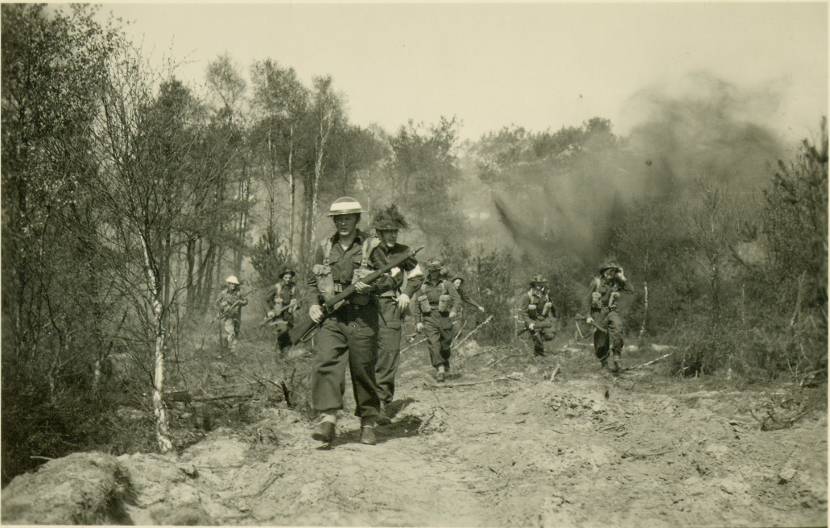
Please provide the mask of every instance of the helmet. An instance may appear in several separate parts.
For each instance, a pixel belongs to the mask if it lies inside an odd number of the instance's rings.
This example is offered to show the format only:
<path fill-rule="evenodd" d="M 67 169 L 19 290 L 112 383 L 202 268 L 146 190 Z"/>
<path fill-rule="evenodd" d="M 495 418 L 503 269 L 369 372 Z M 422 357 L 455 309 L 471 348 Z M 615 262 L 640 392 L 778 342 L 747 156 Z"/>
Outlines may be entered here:
<path fill-rule="evenodd" d="M 456 276 L 452 278 L 451 282 L 455 282 L 457 280 L 461 281 L 462 283 L 466 280 L 462 277 L 460 276 Z"/>
<path fill-rule="evenodd" d="M 609 269 L 622 270 L 622 268 L 616 261 L 612 260 L 608 260 L 602 264 L 599 268 L 599 272 L 602 273 L 606 270 Z"/>
<path fill-rule="evenodd" d="M 352 214 L 359 214 L 365 212 L 359 202 L 354 197 L 344 196 L 336 199 L 331 205 L 327 216 L 334 216 Z"/>
<path fill-rule="evenodd" d="M 537 274 L 531 279 L 530 284 L 532 286 L 536 284 L 545 284 L 548 282 L 546 278 L 539 274 Z"/>
<path fill-rule="evenodd" d="M 232 275 L 230 275 L 226 278 L 225 283 L 230 284 L 239 285 L 240 283 L 236 276 Z"/>
<path fill-rule="evenodd" d="M 373 227 L 377 230 L 395 230 L 404 229 L 409 226 L 403 216 L 399 211 L 396 205 L 393 204 L 388 207 L 377 212 L 373 220 Z"/>
<path fill-rule="evenodd" d="M 441 260 L 436 258 L 431 260 L 427 263 L 427 271 L 437 271 L 441 272 L 443 268 Z"/>
<path fill-rule="evenodd" d="M 279 275 L 279 277 L 282 277 L 287 274 L 291 274 L 293 278 L 295 275 L 296 277 L 296 271 L 289 267 L 284 268 Z"/>

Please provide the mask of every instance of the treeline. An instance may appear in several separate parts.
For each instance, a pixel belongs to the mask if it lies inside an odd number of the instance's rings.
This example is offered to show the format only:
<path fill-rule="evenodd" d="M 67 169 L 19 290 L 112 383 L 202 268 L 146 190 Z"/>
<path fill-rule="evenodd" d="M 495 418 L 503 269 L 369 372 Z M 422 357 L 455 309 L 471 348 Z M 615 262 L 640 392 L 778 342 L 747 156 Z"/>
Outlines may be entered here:
<path fill-rule="evenodd" d="M 328 75 L 304 84 L 294 69 L 267 57 L 243 68 L 227 56 L 217 57 L 206 69 L 203 88 L 187 85 L 171 71 L 154 71 L 116 25 L 99 23 L 92 6 L 2 5 L 2 311 L 3 481 L 37 463 L 29 455 L 54 456 L 93 446 L 110 448 L 119 428 L 114 408 L 126 399 L 148 411 L 159 450 L 172 448 L 164 403 L 165 359 L 176 354 L 182 336 L 203 330 L 224 275 L 242 273 L 250 288 L 273 283 L 284 264 L 304 269 L 316 241 L 330 230 L 324 213 L 335 196 L 352 194 L 371 210 L 396 201 L 413 227 L 403 241 L 425 245 L 467 279 L 467 291 L 497 317 L 479 335 L 489 343 L 503 342 L 513 332 L 512 303 L 533 273 L 548 275 L 559 311 L 567 318 L 584 308 L 585 287 L 601 259 L 615 257 L 624 265 L 637 290 L 626 313 L 631 336 L 658 337 L 685 348 L 673 372 L 686 375 L 727 367 L 766 380 L 785 373 L 798 379 L 826 365 L 827 136 L 805 143 L 792 161 L 776 162 L 787 154 L 771 132 L 725 117 L 730 113 L 706 101 L 660 103 L 652 116 L 625 138 L 614 134 L 611 122 L 597 117 L 579 126 L 541 132 L 509 127 L 464 145 L 458 138 L 459 122 L 441 117 L 432 125 L 406 123 L 393 133 L 350 123 L 345 98 Z M 107 386 L 107 357 L 115 354 L 130 357 L 143 382 L 138 386 Z"/>

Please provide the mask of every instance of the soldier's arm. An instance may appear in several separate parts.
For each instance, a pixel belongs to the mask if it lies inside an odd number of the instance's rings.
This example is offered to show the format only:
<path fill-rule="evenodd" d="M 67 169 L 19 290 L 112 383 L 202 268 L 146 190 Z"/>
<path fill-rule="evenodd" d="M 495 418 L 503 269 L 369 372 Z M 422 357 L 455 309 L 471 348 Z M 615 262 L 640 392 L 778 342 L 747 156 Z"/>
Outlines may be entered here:
<path fill-rule="evenodd" d="M 461 308 L 462 302 L 461 296 L 456 288 L 451 283 L 447 283 L 447 289 L 449 294 L 451 298 L 451 311 L 456 311 Z"/>
<path fill-rule="evenodd" d="M 399 281 L 388 273 L 385 273 L 372 283 L 370 293 L 380 294 L 395 289 L 400 285 Z M 386 251 L 381 245 L 372 250 L 370 257 L 370 261 L 374 269 L 378 269 L 388 264 L 389 260 Z M 399 280 L 402 281 L 402 275 Z"/>
<path fill-rule="evenodd" d="M 317 285 L 317 276 L 311 268 L 309 271 L 306 279 L 306 283 L 308 287 L 305 298 L 306 303 L 308 306 L 319 305 L 323 304 Z M 312 261 L 312 268 L 315 265 L 322 264 L 324 259 L 322 248 L 318 246 Z"/>
<path fill-rule="evenodd" d="M 589 292 L 587 308 L 587 313 L 591 314 L 597 312 L 596 304 L 594 298 L 594 294 L 598 292 L 600 284 L 600 280 L 598 277 L 594 277 L 591 282 L 589 286 Z"/>
<path fill-rule="evenodd" d="M 424 281 L 424 274 L 420 266 L 415 259 L 408 259 L 408 262 L 414 262 L 414 266 L 404 272 L 407 273 L 407 282 L 406 287 L 403 293 L 407 294 L 410 298 L 414 298 L 415 295 L 421 287 Z"/>

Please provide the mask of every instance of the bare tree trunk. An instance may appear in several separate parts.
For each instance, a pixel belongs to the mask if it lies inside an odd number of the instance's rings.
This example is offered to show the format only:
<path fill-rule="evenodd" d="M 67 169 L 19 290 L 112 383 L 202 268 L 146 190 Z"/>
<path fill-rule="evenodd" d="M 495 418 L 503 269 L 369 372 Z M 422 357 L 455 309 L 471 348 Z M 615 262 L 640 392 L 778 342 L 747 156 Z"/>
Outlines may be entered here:
<path fill-rule="evenodd" d="M 314 177 L 311 196 L 311 207 L 309 237 L 309 242 L 313 244 L 316 237 L 316 221 L 319 205 L 319 183 L 323 170 L 323 163 L 326 143 L 331 129 L 331 114 L 321 116 L 319 127 L 319 132 L 316 156 L 315 161 Z"/>
<path fill-rule="evenodd" d="M 292 124 L 289 130 L 288 172 L 289 182 L 289 207 L 290 211 L 289 222 L 289 237 L 288 241 L 289 257 L 293 259 L 294 255 L 295 211 L 295 189 L 296 185 L 295 180 L 293 163 L 294 145 L 294 127 Z"/>
<path fill-rule="evenodd" d="M 648 308 L 648 292 L 647 281 L 644 281 L 643 290 L 644 288 L 644 306 L 643 317 L 641 327 L 639 333 L 639 339 L 643 338 L 645 331 L 647 322 Z"/>
<path fill-rule="evenodd" d="M 158 273 L 153 264 L 148 244 L 144 235 L 142 233 L 141 238 L 147 284 L 152 301 L 154 320 L 155 343 L 152 398 L 156 429 L 156 437 L 160 453 L 167 453 L 173 449 L 169 434 L 169 426 L 166 414 L 166 409 L 163 401 L 164 375 L 164 341 L 165 337 L 163 323 L 163 306 L 160 298 Z"/>

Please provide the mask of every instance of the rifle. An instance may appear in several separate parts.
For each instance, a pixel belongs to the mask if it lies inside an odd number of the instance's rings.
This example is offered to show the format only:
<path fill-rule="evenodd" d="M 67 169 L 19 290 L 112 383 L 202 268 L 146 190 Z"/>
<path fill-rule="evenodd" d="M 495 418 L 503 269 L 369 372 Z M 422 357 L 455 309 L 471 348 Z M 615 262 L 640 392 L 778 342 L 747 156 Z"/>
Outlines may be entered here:
<path fill-rule="evenodd" d="M 547 328 L 551 328 L 553 325 L 553 321 L 540 321 L 538 322 L 534 321 L 533 323 L 534 327 L 534 331 L 538 329 L 539 330 Z M 524 333 L 530 331 L 526 323 L 525 327 L 519 331 L 517 335 L 521 335 Z"/>
<path fill-rule="evenodd" d="M 608 333 L 607 329 L 604 328 L 599 325 L 594 321 L 590 323 L 595 329 L 603 333 Z M 587 321 L 587 317 L 581 314 L 578 313 L 575 315 L 576 319 L 582 319 Z"/>
<path fill-rule="evenodd" d="M 250 295 L 252 290 L 247 290 L 244 294 L 240 292 L 240 298 L 233 302 L 229 307 L 222 311 L 215 317 L 214 321 L 217 321 L 228 316 L 243 300 L 247 300 L 247 296 Z"/>
<path fill-rule="evenodd" d="M 285 312 L 290 308 L 297 306 L 297 303 L 289 303 L 274 314 L 270 317 L 266 316 L 260 324 L 260 326 L 271 325 L 277 324 L 281 316 Z"/>
<path fill-rule="evenodd" d="M 316 322 L 309 316 L 307 312 L 300 314 L 295 320 L 294 326 L 289 333 L 289 337 L 292 345 L 306 341 L 312 336 L 315 330 L 321 326 L 322 322 L 333 313 L 340 308 L 345 300 L 356 292 L 354 284 L 351 284 L 341 292 L 325 300 L 322 306 L 323 315 L 320 321 Z M 392 260 L 384 266 L 359 280 L 366 284 L 370 284 L 378 279 L 380 276 L 394 268 L 399 266 L 406 260 L 415 256 L 423 247 L 412 250 L 412 249 Z"/>

